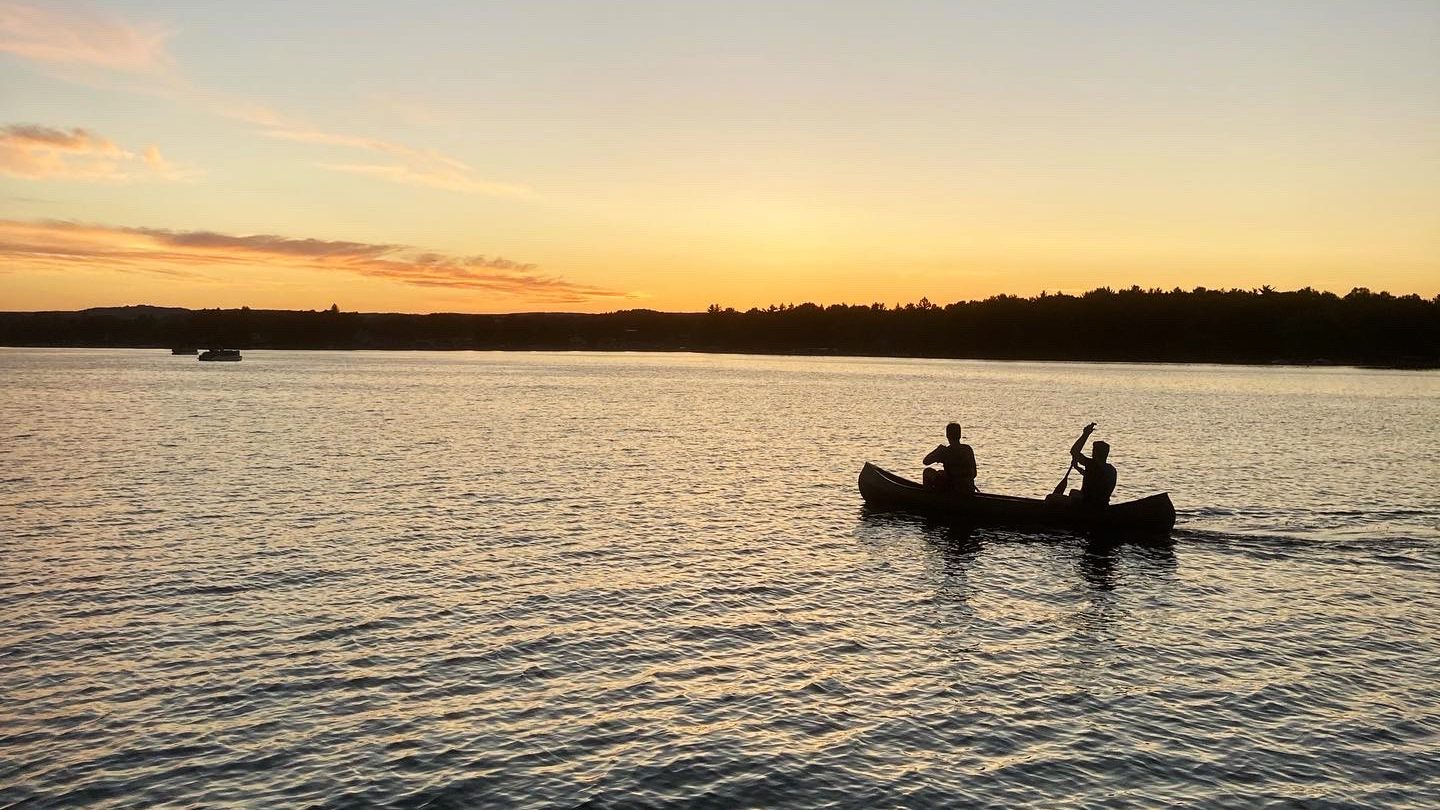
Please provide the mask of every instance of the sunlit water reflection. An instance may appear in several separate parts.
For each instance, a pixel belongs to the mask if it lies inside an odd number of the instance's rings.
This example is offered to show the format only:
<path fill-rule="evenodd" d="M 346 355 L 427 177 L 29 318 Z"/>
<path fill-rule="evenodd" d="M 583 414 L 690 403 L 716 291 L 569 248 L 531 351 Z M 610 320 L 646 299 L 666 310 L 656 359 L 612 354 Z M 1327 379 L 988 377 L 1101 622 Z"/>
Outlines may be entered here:
<path fill-rule="evenodd" d="M 155 351 L 0 350 L 4 467 L 0 472 L 0 804 L 27 806 L 611 807 L 626 806 L 1435 807 L 1440 797 L 1440 374 L 1339 369 L 1184 367 L 685 355 L 247 352 L 243 364 L 203 364 Z M 1055 485 L 1078 427 L 1096 419 L 1121 474 L 1117 499 L 1169 490 L 1181 514 L 1173 544 L 1100 546 L 1070 535 L 974 531 L 861 509 L 854 478 L 865 459 L 911 475 L 951 418 L 965 423 L 986 490 L 1040 495 Z"/>

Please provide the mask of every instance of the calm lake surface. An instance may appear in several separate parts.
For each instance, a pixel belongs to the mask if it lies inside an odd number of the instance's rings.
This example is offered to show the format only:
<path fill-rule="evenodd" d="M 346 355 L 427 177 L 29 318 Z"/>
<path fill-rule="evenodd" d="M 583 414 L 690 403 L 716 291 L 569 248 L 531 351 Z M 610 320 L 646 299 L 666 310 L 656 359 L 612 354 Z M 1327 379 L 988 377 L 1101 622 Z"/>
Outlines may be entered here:
<path fill-rule="evenodd" d="M 0 807 L 179 807 L 1415 807 L 1440 807 L 1440 373 L 1342 369 L 1105 365 L 663 354 L 246 352 L 242 364 L 208 364 L 158 351 L 1 349 L 0 362 Z M 866 459 L 914 477 L 952 418 L 964 423 L 985 490 L 1040 496 L 1056 485 L 1079 427 L 1094 419 L 1119 471 L 1117 501 L 1169 490 L 1180 514 L 1171 544 L 1098 547 L 1075 535 L 964 530 L 862 509 L 854 478 Z"/>

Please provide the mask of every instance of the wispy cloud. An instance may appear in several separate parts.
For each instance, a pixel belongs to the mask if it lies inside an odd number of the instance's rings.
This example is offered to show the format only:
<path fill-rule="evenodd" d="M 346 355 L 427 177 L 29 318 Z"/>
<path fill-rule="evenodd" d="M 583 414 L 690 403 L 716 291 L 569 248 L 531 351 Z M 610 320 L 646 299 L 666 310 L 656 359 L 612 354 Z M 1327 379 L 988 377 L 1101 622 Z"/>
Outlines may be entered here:
<path fill-rule="evenodd" d="M 268 128 L 284 128 L 290 125 L 287 119 L 278 112 L 269 107 L 251 102 L 230 98 L 218 99 L 207 99 L 207 105 L 212 113 L 233 120 Z"/>
<path fill-rule="evenodd" d="M 174 181 L 192 179 L 199 173 L 192 168 L 177 165 L 164 158 L 158 147 L 151 145 L 138 154 L 122 148 L 109 140 L 83 128 L 59 129 L 30 124 L 12 124 L 0 128 L 0 173 L 26 179 L 63 179 L 111 181 L 160 180 Z"/>
<path fill-rule="evenodd" d="M 630 297 L 627 293 L 569 282 L 557 276 L 541 274 L 536 266 L 496 257 L 455 255 L 422 251 L 409 246 L 262 235 L 237 236 L 211 232 L 101 226 L 70 222 L 0 220 L 0 266 L 10 270 L 88 267 L 169 275 L 199 275 L 206 269 L 251 266 L 303 269 L 347 273 L 417 286 L 494 294 L 550 303 L 579 303 L 593 300 Z"/>
<path fill-rule="evenodd" d="M 26 148 L 35 148 L 61 152 L 117 156 L 124 153 L 116 145 L 83 129 L 77 128 L 68 131 L 43 127 L 38 125 L 17 124 L 5 126 L 2 131 L 7 143 Z"/>
<path fill-rule="evenodd" d="M 477 176 L 472 167 L 457 159 L 431 149 L 420 149 L 385 140 L 324 131 L 292 122 L 264 108 L 243 108 L 232 116 L 261 125 L 261 135 L 281 140 L 341 147 L 386 155 L 395 161 L 389 163 L 320 162 L 314 165 L 327 170 L 370 176 L 402 184 L 425 186 L 463 193 L 496 196 L 526 197 L 534 196 L 533 190 L 523 185 L 487 180 Z"/>
<path fill-rule="evenodd" d="M 221 98 L 184 80 L 166 46 L 175 31 L 152 23 L 137 23 L 91 11 L 56 9 L 0 0 L 0 51 L 58 70 L 59 76 L 89 84 L 112 84 L 101 77 L 121 78 L 118 85 L 132 92 L 155 94 L 199 104 L 217 114 L 255 126 L 262 137 L 385 155 L 389 162 L 381 163 L 331 159 L 312 163 L 320 169 L 361 175 L 396 183 L 429 187 L 467 194 L 516 197 L 535 196 L 526 186 L 485 179 L 462 161 L 433 149 L 424 149 L 377 138 L 333 132 L 287 116 L 252 101 Z M 101 177 L 117 173 L 61 167 L 49 158 L 45 176 Z M 15 159 L 21 171 L 42 171 L 33 155 L 27 160 Z"/>
<path fill-rule="evenodd" d="M 533 191 L 523 186 L 486 181 L 476 178 L 466 170 L 448 169 L 444 167 L 433 167 L 386 164 L 336 164 L 322 163 L 316 165 L 329 170 L 378 177 L 399 183 L 437 188 L 460 192 L 498 196 L 533 197 Z"/>
<path fill-rule="evenodd" d="M 433 150 L 422 150 L 378 139 L 329 132 L 301 127 L 296 124 L 277 119 L 278 123 L 267 124 L 261 134 L 267 137 L 298 142 L 341 146 L 389 154 L 405 158 L 421 158 L 458 168 L 469 169 L 466 165 L 457 160 L 445 156 Z"/>
<path fill-rule="evenodd" d="M 171 69 L 174 63 L 165 46 L 174 31 L 154 24 L 133 23 L 94 11 L 37 6 L 12 2 L 0 2 L 0 51 L 45 64 L 60 66 L 82 66 L 126 73 L 158 75 Z"/>
<path fill-rule="evenodd" d="M 411 125 L 427 127 L 441 126 L 449 117 L 442 107 L 411 94 L 402 95 L 372 90 L 364 94 L 367 105 L 389 118 L 397 119 Z"/>

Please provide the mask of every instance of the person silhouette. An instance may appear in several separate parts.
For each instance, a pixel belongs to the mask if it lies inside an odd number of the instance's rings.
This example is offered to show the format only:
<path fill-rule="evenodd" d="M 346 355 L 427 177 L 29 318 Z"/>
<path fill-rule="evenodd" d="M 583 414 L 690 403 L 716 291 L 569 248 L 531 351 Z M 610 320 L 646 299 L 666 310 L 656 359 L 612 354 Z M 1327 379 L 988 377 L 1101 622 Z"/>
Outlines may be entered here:
<path fill-rule="evenodd" d="M 1107 506 L 1115 488 L 1117 480 L 1117 473 L 1113 465 L 1107 462 L 1110 447 L 1107 442 L 1097 440 L 1092 444 L 1092 457 L 1086 457 L 1082 452 L 1084 444 L 1096 427 L 1096 423 L 1092 422 L 1086 426 L 1070 450 L 1072 467 L 1080 471 L 1083 477 L 1080 492 L 1080 504 L 1087 508 L 1099 510 Z"/>
<path fill-rule="evenodd" d="M 922 479 L 925 486 L 947 490 L 966 495 L 975 493 L 976 464 L 973 449 L 968 445 L 961 443 L 962 433 L 960 424 L 952 422 L 946 426 L 947 444 L 939 445 L 923 458 L 923 464 L 942 464 L 943 470 L 937 470 L 927 466 L 924 471 Z"/>

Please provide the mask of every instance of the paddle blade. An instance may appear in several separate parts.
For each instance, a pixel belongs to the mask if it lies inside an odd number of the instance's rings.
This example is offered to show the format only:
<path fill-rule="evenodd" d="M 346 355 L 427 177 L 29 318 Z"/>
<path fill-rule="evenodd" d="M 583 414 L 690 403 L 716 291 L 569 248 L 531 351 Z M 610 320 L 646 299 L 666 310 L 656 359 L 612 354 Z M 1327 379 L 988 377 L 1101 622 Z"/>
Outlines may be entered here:
<path fill-rule="evenodd" d="M 1054 495 L 1064 495 L 1068 483 L 1069 469 L 1060 482 L 1057 485 L 1053 492 Z"/>

